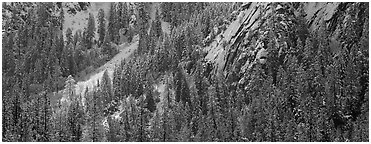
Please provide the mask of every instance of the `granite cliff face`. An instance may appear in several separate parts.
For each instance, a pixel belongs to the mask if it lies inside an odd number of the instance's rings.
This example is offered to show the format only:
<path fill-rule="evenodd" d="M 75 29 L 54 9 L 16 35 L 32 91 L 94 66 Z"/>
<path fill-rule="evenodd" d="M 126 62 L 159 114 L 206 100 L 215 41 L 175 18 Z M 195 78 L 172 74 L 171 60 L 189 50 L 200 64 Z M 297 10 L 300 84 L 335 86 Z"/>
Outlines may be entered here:
<path fill-rule="evenodd" d="M 339 48 L 349 48 L 354 44 L 358 42 L 363 35 L 367 35 L 363 30 L 368 28 L 368 3 L 243 3 L 239 10 L 232 13 L 232 20 L 226 30 L 217 35 L 214 41 L 206 47 L 207 53 L 205 59 L 214 64 L 212 74 L 226 77 L 231 82 L 235 84 L 241 80 L 242 76 L 247 74 L 255 64 L 265 63 L 267 55 L 272 54 L 283 60 L 285 55 L 289 50 L 294 48 L 298 40 L 305 42 L 306 37 L 312 33 L 319 32 L 326 33 L 329 39 L 329 45 L 334 56 Z M 269 42 L 273 43 L 279 49 L 279 53 L 269 53 L 272 51 L 266 47 Z M 350 28 L 355 29 L 354 34 L 349 39 L 349 36 L 344 36 L 344 31 Z"/>

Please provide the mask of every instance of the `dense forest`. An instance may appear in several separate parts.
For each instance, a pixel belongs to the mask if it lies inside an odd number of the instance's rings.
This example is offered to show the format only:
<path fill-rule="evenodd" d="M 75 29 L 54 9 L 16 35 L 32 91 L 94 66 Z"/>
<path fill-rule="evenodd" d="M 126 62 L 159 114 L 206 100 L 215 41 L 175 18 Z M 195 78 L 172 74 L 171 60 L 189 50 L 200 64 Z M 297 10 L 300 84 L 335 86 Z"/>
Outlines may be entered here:
<path fill-rule="evenodd" d="M 259 142 L 263 141 L 276 142 L 308 142 L 369 141 L 369 96 L 368 91 L 369 59 L 369 3 L 340 3 L 331 19 L 315 22 L 307 19 L 308 12 L 305 8 L 309 3 L 209 3 L 205 2 L 159 3 L 138 3 L 120 2 L 110 3 L 108 11 L 99 8 L 96 15 L 88 12 L 85 29 L 77 30 L 65 26 L 66 15 L 76 15 L 89 9 L 93 3 L 84 2 L 74 3 L 54 3 L 2 2 L 2 141 L 7 142 L 170 142 L 178 141 L 189 142 Z M 115 63 L 113 74 L 101 67 L 119 55 L 121 46 L 136 45 L 138 46 L 130 56 Z M 85 81 L 84 75 L 101 69 L 103 74 L 94 87 L 82 87 L 83 92 L 76 91 L 78 81 Z M 218 47 L 226 53 L 223 60 L 207 58 Z M 235 35 L 227 35 L 228 31 L 235 32 Z M 123 43 L 122 37 L 128 38 Z M 170 27 L 164 28 L 165 23 Z"/>

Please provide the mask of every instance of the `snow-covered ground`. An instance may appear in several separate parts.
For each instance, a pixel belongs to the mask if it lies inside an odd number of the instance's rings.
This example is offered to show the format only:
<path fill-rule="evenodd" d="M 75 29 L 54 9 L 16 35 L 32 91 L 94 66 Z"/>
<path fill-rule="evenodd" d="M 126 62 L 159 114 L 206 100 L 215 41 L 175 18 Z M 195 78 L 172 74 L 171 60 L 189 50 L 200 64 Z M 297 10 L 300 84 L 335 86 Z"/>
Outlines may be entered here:
<path fill-rule="evenodd" d="M 114 69 L 116 65 L 120 64 L 121 61 L 128 58 L 137 48 L 139 43 L 139 38 L 137 34 L 133 39 L 133 42 L 130 44 L 125 43 L 118 46 L 119 53 L 113 57 L 113 58 L 102 66 L 98 68 L 93 72 L 85 75 L 87 76 L 80 78 L 84 81 L 78 81 L 75 87 L 75 93 L 77 96 L 82 95 L 82 100 L 81 102 L 84 106 L 86 97 L 84 97 L 86 88 L 88 88 L 89 92 L 93 91 L 97 85 L 98 79 L 100 82 L 102 78 L 105 70 L 107 70 L 109 76 L 112 81 Z M 66 18 L 64 30 L 65 30 L 69 27 L 72 29 L 73 33 L 78 30 L 82 30 L 86 27 L 88 16 L 89 18 L 89 13 L 93 13 L 96 18 L 98 11 L 100 8 L 104 9 L 105 13 L 109 12 L 110 4 L 108 3 L 91 3 L 91 6 L 84 12 L 79 12 L 75 15 L 66 14 Z M 169 23 L 161 21 L 162 29 L 164 33 L 170 34 L 170 28 Z M 153 86 L 156 88 L 153 90 L 159 92 L 160 94 L 164 93 L 165 85 L 167 85 L 161 82 L 157 86 Z M 156 9 L 159 9 L 159 3 L 155 3 L 151 8 L 150 16 L 152 21 L 154 18 Z M 67 99 L 62 90 L 60 93 L 63 94 L 61 99 L 62 103 L 67 102 L 68 103 Z M 121 115 L 122 110 L 121 105 L 118 112 L 113 116 L 117 118 L 120 113 Z"/>
<path fill-rule="evenodd" d="M 65 33 L 68 28 L 72 29 L 71 30 L 74 35 L 76 31 L 79 30 L 83 31 L 84 29 L 87 25 L 89 14 L 90 13 L 94 14 L 95 22 L 96 27 L 98 24 L 97 20 L 99 19 L 97 17 L 99 9 L 103 9 L 105 13 L 106 20 L 107 20 L 110 8 L 110 3 L 108 2 L 91 2 L 90 5 L 91 3 L 90 7 L 86 10 L 78 12 L 75 14 L 71 14 L 67 13 L 68 8 L 64 8 L 65 20 L 63 26 L 63 32 Z M 98 35 L 96 32 L 96 37 L 98 37 Z"/>
<path fill-rule="evenodd" d="M 90 91 L 94 90 L 92 89 L 97 86 L 97 81 L 99 80 L 100 82 L 102 78 L 105 70 L 107 70 L 108 74 L 112 81 L 113 75 L 113 73 L 116 65 L 120 64 L 122 60 L 126 59 L 127 58 L 137 49 L 139 43 L 140 42 L 136 40 L 134 39 L 138 39 L 137 36 L 133 39 L 135 40 L 132 44 L 129 45 L 125 43 L 121 45 L 118 46 L 120 52 L 115 56 L 108 62 L 96 70 L 94 73 L 90 74 L 90 78 L 87 78 L 89 79 L 85 81 L 81 81 L 77 82 L 76 87 L 76 93 L 77 95 L 81 94 L 82 96 L 86 93 L 85 92 L 86 87 L 88 87 L 89 92 Z M 83 96 L 83 102 L 81 103 L 85 104 L 84 103 L 85 98 Z"/>

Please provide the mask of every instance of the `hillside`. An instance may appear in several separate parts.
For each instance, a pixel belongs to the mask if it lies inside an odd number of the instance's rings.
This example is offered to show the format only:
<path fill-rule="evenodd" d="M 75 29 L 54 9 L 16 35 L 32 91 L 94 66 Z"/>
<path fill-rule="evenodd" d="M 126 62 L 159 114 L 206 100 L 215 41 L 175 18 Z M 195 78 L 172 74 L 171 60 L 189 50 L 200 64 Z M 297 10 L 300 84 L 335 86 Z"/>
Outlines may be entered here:
<path fill-rule="evenodd" d="M 206 58 L 215 64 L 215 72 L 222 72 L 220 73 L 236 70 L 242 73 L 248 72 L 247 68 L 251 68 L 255 61 L 259 59 L 258 52 L 260 47 L 258 47 L 259 43 L 263 41 L 267 37 L 268 31 L 264 28 L 267 24 L 268 15 L 273 12 L 272 7 L 272 3 L 246 3 L 243 8 L 239 9 L 237 19 L 231 23 L 225 31 L 220 34 L 223 38 L 221 39 L 215 39 L 206 49 L 208 52 Z M 345 18 L 349 16 L 351 12 L 347 11 L 351 4 L 339 3 L 304 3 L 303 8 L 304 14 L 297 11 L 293 6 L 285 5 L 280 6 L 283 13 L 279 15 L 284 18 L 280 24 L 283 28 L 282 35 L 288 35 L 286 33 L 290 31 L 295 25 L 294 17 L 298 17 L 300 15 L 305 15 L 305 24 L 309 29 L 310 31 L 315 32 L 319 30 L 322 25 L 325 25 L 328 30 L 330 43 L 335 45 L 329 48 L 335 53 L 338 52 L 339 44 L 346 45 L 352 45 L 349 43 L 344 42 L 341 38 L 342 31 L 340 29 L 345 23 Z M 367 17 L 365 17 L 366 11 L 363 10 L 368 6 L 362 5 L 357 5 L 359 10 L 357 15 L 362 16 L 358 18 L 361 29 L 362 28 L 368 25 L 364 22 Z M 241 63 L 239 68 L 234 67 L 240 59 L 249 59 L 245 63 Z M 279 41 L 283 38 L 275 37 L 275 40 L 284 43 L 290 44 L 294 40 Z M 255 37 L 254 42 L 245 41 L 251 37 Z M 363 36 L 359 34 L 357 39 Z M 223 74 L 228 76 L 227 72 Z M 223 45 L 223 43 L 227 43 L 227 45 Z"/>
<path fill-rule="evenodd" d="M 110 3 L 105 2 L 102 2 L 98 3 L 90 3 L 90 7 L 89 5 L 86 10 L 78 11 L 75 13 L 68 13 L 69 7 L 64 7 L 63 10 L 65 13 L 65 19 L 63 25 L 63 32 L 67 32 L 65 31 L 69 28 L 71 28 L 73 34 L 75 34 L 77 30 L 83 31 L 86 26 L 87 28 L 87 22 L 89 15 L 89 13 L 91 13 L 97 18 L 99 9 L 103 9 L 105 13 L 105 15 L 109 15 L 110 5 Z M 62 3 L 62 5 L 72 5 L 76 3 L 74 3 Z M 96 19 L 95 23 L 97 24 L 98 23 L 98 19 Z M 95 37 L 98 37 L 98 34 L 96 34 Z"/>
<path fill-rule="evenodd" d="M 359 2 L 178 2 L 102 2 L 7 2 L 3 5 L 2 51 L 2 141 L 19 142 L 195 142 L 364 142 L 369 140 L 369 3 Z"/>
<path fill-rule="evenodd" d="M 92 91 L 94 87 L 98 86 L 97 85 L 97 81 L 102 79 L 102 78 L 104 71 L 107 71 L 111 80 L 113 77 L 113 72 L 115 68 L 116 65 L 120 64 L 122 60 L 128 59 L 133 52 L 135 51 L 138 46 L 138 41 L 133 40 L 135 41 L 135 42 L 129 45 L 127 44 L 118 45 L 119 53 L 117 54 L 109 61 L 102 66 L 95 70 L 94 72 L 87 74 L 87 78 L 88 77 L 86 81 L 78 81 L 76 85 L 76 90 L 75 90 L 77 95 L 84 95 L 86 87 L 88 87 L 88 89 Z M 82 101 L 83 104 L 86 102 Z"/>

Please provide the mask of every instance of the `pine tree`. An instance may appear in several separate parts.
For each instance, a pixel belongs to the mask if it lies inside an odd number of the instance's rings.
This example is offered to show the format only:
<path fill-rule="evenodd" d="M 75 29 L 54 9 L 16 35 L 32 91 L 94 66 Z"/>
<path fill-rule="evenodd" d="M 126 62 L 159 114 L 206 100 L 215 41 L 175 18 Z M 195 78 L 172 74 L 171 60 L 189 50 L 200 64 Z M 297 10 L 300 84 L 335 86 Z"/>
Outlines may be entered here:
<path fill-rule="evenodd" d="M 54 69 L 53 73 L 52 74 L 53 82 L 52 91 L 59 91 L 61 80 L 62 74 L 61 67 L 60 67 L 58 59 L 57 59 L 53 69 Z"/>
<path fill-rule="evenodd" d="M 107 123 L 108 121 L 109 128 L 107 136 L 108 141 L 111 142 L 119 142 L 121 136 L 120 131 L 121 131 L 120 128 L 120 122 L 110 116 L 107 117 Z"/>
<path fill-rule="evenodd" d="M 161 16 L 163 20 L 163 21 L 167 22 L 171 22 L 170 13 L 171 15 L 171 10 L 173 3 L 167 2 L 162 2 L 160 5 L 162 11 Z"/>
<path fill-rule="evenodd" d="M 108 71 L 106 70 L 103 75 L 101 82 L 101 90 L 102 94 L 103 106 L 104 108 L 108 106 L 109 102 L 110 104 L 113 99 L 112 88 L 112 82 L 109 76 L 108 75 Z"/>
<path fill-rule="evenodd" d="M 219 113 L 218 99 L 216 97 L 215 87 L 214 86 L 210 86 L 208 90 L 208 95 L 209 99 L 207 103 L 208 110 L 207 119 L 207 134 L 209 138 L 208 141 L 218 141 L 218 127 L 217 120 Z"/>
<path fill-rule="evenodd" d="M 303 67 L 306 71 L 309 68 L 311 63 L 312 63 L 313 54 L 312 50 L 313 52 L 313 44 L 311 40 L 310 39 L 309 37 L 308 39 L 306 39 L 303 52 L 303 61 L 304 67 Z"/>
<path fill-rule="evenodd" d="M 90 49 L 92 48 L 94 43 L 93 43 L 95 36 L 96 27 L 95 26 L 95 22 L 94 15 L 91 13 L 89 13 L 89 15 L 87 27 L 85 31 L 86 31 L 86 46 L 89 50 Z"/>
<path fill-rule="evenodd" d="M 99 36 L 98 43 L 99 46 L 101 46 L 104 40 L 106 31 L 105 27 L 106 27 L 104 11 L 103 9 L 99 9 L 98 16 L 98 30 L 97 32 Z"/>
<path fill-rule="evenodd" d="M 279 100 L 276 94 L 275 88 L 273 85 L 273 80 L 272 76 L 268 76 L 267 79 L 265 79 L 263 87 L 266 96 L 264 102 L 265 108 L 266 108 L 265 112 L 267 113 L 268 117 L 266 124 L 267 128 L 264 131 L 266 135 L 266 141 L 271 141 L 276 142 L 274 141 L 279 141 L 279 135 L 280 131 L 278 121 L 279 114 L 278 110 L 279 110 L 277 102 L 279 101 Z"/>
<path fill-rule="evenodd" d="M 50 100 L 46 92 L 44 92 L 41 94 L 40 103 L 40 124 L 39 124 L 41 128 L 41 137 L 39 141 L 41 141 L 46 142 L 51 141 L 52 132 L 51 125 L 51 111 Z"/>
<path fill-rule="evenodd" d="M 87 97 L 87 105 L 86 103 L 87 109 L 87 124 L 89 131 L 86 139 L 88 140 L 86 141 L 92 141 L 94 142 L 103 141 L 104 133 L 104 129 L 102 123 L 103 117 L 101 100 L 99 97 L 101 93 L 99 90 L 100 89 L 94 89 L 92 95 L 91 93 L 90 97 Z"/>
<path fill-rule="evenodd" d="M 64 20 L 65 22 L 64 16 L 64 12 L 63 8 L 61 8 L 59 18 L 58 16 L 58 20 L 60 24 L 60 30 L 63 30 Z"/>
<path fill-rule="evenodd" d="M 14 141 L 16 140 L 12 140 L 11 138 L 12 132 L 11 134 L 12 125 L 11 123 L 13 120 L 11 108 L 13 106 L 10 104 L 12 100 L 10 96 L 10 95 L 9 91 L 5 91 L 3 88 L 2 97 L 3 102 L 2 109 L 2 129 L 2 141 Z M 5 78 L 3 76 L 3 85 L 4 87 L 6 83 L 4 81 Z"/>
<path fill-rule="evenodd" d="M 110 6 L 110 10 L 108 20 L 107 35 L 106 33 L 107 37 L 107 41 L 117 43 L 116 40 L 117 35 L 118 37 L 118 30 L 116 26 L 118 26 L 115 24 L 119 21 L 117 20 L 116 7 L 116 3 L 111 3 Z"/>
<path fill-rule="evenodd" d="M 75 97 L 72 101 L 68 111 L 68 119 L 69 129 L 71 132 L 71 141 L 76 142 L 81 141 L 82 135 L 83 117 L 84 114 L 81 106 L 80 105 L 80 99 L 79 97 Z"/>
<path fill-rule="evenodd" d="M 66 106 L 67 105 L 62 104 L 62 103 L 59 99 L 57 107 L 58 105 L 58 107 L 55 113 L 56 116 L 54 120 L 56 121 L 55 126 L 55 141 L 63 142 L 70 141 L 70 134 L 68 128 L 67 117 L 68 119 L 67 110 L 68 110 Z"/>
<path fill-rule="evenodd" d="M 123 67 L 122 63 L 119 63 L 121 64 L 116 65 L 114 70 L 113 77 L 113 99 L 117 101 L 118 101 L 122 99 L 121 96 L 122 93 L 120 88 L 121 84 L 121 79 L 123 78 L 121 78 Z"/>
<path fill-rule="evenodd" d="M 68 100 L 72 100 L 73 97 L 75 97 L 75 81 L 71 75 L 69 75 L 65 83 L 66 83 L 65 88 L 66 88 L 66 92 L 68 96 Z"/>
<path fill-rule="evenodd" d="M 9 135 L 11 136 L 5 138 L 10 138 L 9 141 L 17 141 L 18 137 L 17 135 L 19 134 L 18 127 L 21 122 L 21 117 L 22 111 L 21 107 L 22 101 L 23 96 L 19 86 L 19 82 L 17 81 L 16 81 L 12 88 L 13 91 L 9 94 L 13 94 L 11 95 L 7 95 L 10 97 L 6 99 L 10 100 L 7 102 L 9 103 L 4 103 L 2 104 L 7 105 L 6 109 L 5 113 L 9 114 L 10 112 L 10 115 L 6 115 L 4 116 L 9 116 L 7 123 L 9 127 L 5 131 L 11 134 Z"/>
<path fill-rule="evenodd" d="M 81 30 L 77 30 L 76 32 L 75 30 L 75 33 L 73 37 L 73 41 L 71 42 L 73 42 L 73 46 L 76 47 L 79 45 L 77 44 L 81 45 Z"/>
<path fill-rule="evenodd" d="M 3 117 L 2 116 L 3 123 L 2 127 L 3 133 L 2 135 L 3 141 L 12 141 L 10 137 L 11 133 L 9 130 L 13 128 L 12 127 L 11 121 L 13 121 L 11 108 L 12 106 L 11 101 L 13 101 L 12 98 L 12 94 L 11 90 L 12 86 L 12 78 L 14 70 L 14 67 L 13 67 L 15 63 L 13 50 L 12 48 L 13 42 L 12 38 L 6 37 L 3 34 L 2 42 L 3 40 L 2 47 L 3 49 L 2 58 L 4 58 L 2 62 L 2 69 L 3 77 L 2 81 L 3 87 L 2 91 L 3 99 L 3 103 L 2 107 Z"/>
<path fill-rule="evenodd" d="M 43 71 L 44 67 L 43 66 L 44 64 L 42 59 L 37 59 L 36 63 L 35 64 L 35 69 L 33 77 L 34 77 L 34 83 L 39 84 L 41 84 L 43 81 L 43 73 L 44 69 Z"/>
<path fill-rule="evenodd" d="M 63 76 L 68 76 L 70 74 L 69 57 L 69 52 L 70 50 L 68 46 L 66 44 L 66 47 L 63 47 L 63 50 L 61 54 L 60 63 L 61 68 Z"/>
<path fill-rule="evenodd" d="M 128 4 L 126 2 L 122 2 L 119 4 L 123 5 L 121 7 L 121 9 L 119 9 L 120 17 L 120 24 L 121 28 L 125 28 L 128 29 L 129 27 L 129 20 L 130 16 L 128 10 L 129 12 Z"/>
<path fill-rule="evenodd" d="M 279 103 L 281 105 L 281 109 L 282 109 L 280 117 L 282 118 L 282 122 L 281 126 L 284 133 L 282 136 L 282 141 L 292 142 L 297 140 L 297 136 L 296 129 L 297 125 L 295 120 L 295 116 L 293 108 L 290 107 L 290 103 L 288 95 L 288 84 L 289 86 L 288 76 L 287 72 L 284 70 L 282 66 L 281 66 L 278 71 L 277 80 L 278 84 L 277 87 L 279 90 L 279 95 L 276 95 L 280 98 Z"/>
<path fill-rule="evenodd" d="M 108 37 L 106 37 L 102 45 L 102 50 L 103 48 L 102 53 L 106 55 L 107 55 L 107 59 L 106 59 L 108 62 L 109 58 L 110 58 L 114 56 L 117 52 L 118 51 L 114 48 L 116 47 L 111 46 L 111 44 L 108 40 Z"/>
<path fill-rule="evenodd" d="M 67 59 L 69 68 L 68 67 L 69 73 L 69 75 L 74 75 L 79 71 L 76 59 L 76 54 L 75 54 L 76 52 L 74 48 L 72 43 L 70 43 L 67 47 L 68 50 L 69 48 L 68 53 Z"/>
<path fill-rule="evenodd" d="M 68 45 L 73 42 L 73 37 L 71 28 L 68 28 L 66 31 L 66 41 L 67 39 L 66 45 Z"/>
<path fill-rule="evenodd" d="M 152 28 L 153 26 L 152 30 L 154 31 L 156 37 L 158 38 L 162 36 L 162 30 L 160 18 L 159 12 L 160 11 L 156 10 L 155 19 L 152 23 Z"/>
<path fill-rule="evenodd" d="M 177 132 L 176 141 L 188 142 L 191 141 L 191 131 L 190 124 L 191 112 L 188 103 L 182 104 L 184 103 L 175 103 L 174 114 L 175 121 L 176 123 L 176 127 L 175 127 Z"/>
<path fill-rule="evenodd" d="M 121 141 L 126 141 L 124 142 L 130 141 L 130 140 L 132 136 L 132 126 L 134 125 L 130 125 L 132 119 L 131 118 L 130 111 L 129 111 L 131 106 L 130 103 L 130 98 L 128 97 L 123 100 L 123 111 L 120 116 L 122 118 L 121 123 L 122 121 L 122 128 L 121 133 L 122 138 Z"/>
<path fill-rule="evenodd" d="M 146 52 L 148 48 L 148 44 L 149 40 L 148 35 L 148 26 L 149 16 L 147 12 L 146 11 L 146 4 L 142 2 L 140 3 L 138 3 L 137 6 L 138 16 L 137 14 L 138 20 L 138 21 L 139 38 L 140 38 L 138 49 L 138 53 Z"/>
<path fill-rule="evenodd" d="M 59 65 L 59 62 L 57 58 L 57 48 L 58 40 L 57 35 L 54 35 L 52 36 L 53 38 L 51 42 L 52 43 L 50 47 L 51 47 L 50 51 L 48 52 L 47 69 L 47 73 L 51 73 L 52 75 L 54 68 L 55 65 Z"/>
<path fill-rule="evenodd" d="M 59 33 L 61 34 L 56 37 L 58 37 L 57 39 L 57 43 L 56 41 L 57 45 L 57 53 L 56 55 L 59 60 L 60 63 L 62 63 L 63 59 L 62 55 L 63 57 L 64 45 L 64 38 L 63 33 Z"/>

